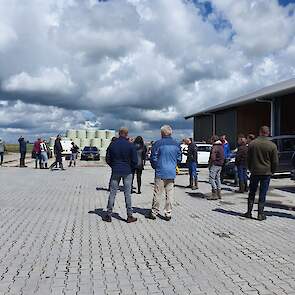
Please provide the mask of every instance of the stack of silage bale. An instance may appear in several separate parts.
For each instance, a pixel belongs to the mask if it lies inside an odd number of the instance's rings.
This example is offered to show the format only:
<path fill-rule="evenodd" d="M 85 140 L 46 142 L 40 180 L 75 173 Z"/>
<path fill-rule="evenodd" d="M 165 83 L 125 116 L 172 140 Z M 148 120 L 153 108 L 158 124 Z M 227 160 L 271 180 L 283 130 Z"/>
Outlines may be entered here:
<path fill-rule="evenodd" d="M 71 129 L 66 132 L 66 138 L 64 139 L 68 139 L 72 141 L 82 149 L 86 146 L 88 146 L 97 147 L 100 151 L 100 155 L 104 157 L 106 154 L 107 147 L 108 147 L 110 143 L 112 138 L 116 135 L 114 130 L 103 130 L 89 129 L 85 129 L 75 130 Z"/>

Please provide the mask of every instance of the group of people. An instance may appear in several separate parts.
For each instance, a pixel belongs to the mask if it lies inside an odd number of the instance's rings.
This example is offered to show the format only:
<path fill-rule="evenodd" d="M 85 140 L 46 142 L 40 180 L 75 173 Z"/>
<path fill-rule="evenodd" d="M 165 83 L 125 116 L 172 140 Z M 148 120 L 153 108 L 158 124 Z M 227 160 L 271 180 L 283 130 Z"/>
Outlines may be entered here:
<path fill-rule="evenodd" d="M 248 202 L 248 208 L 243 217 L 252 218 L 252 213 L 255 195 L 260 183 L 258 210 L 258 220 L 265 220 L 264 207 L 271 177 L 275 173 L 278 162 L 278 153 L 276 145 L 269 140 L 270 132 L 269 127 L 264 126 L 259 129 L 259 137 L 255 139 L 255 135 L 251 134 L 246 137 L 242 134 L 238 136 L 238 147 L 235 160 L 236 168 L 239 180 L 239 193 L 243 193 L 248 190 L 248 181 L 247 170 L 251 173 L 250 180 Z M 139 192 L 140 192 L 142 170 L 144 165 L 143 159 L 146 151 L 142 138 L 131 142 L 128 137 L 128 128 L 121 128 L 119 131 L 119 138 L 113 140 L 107 150 L 107 155 L 106 159 L 107 163 L 112 169 L 112 173 L 110 181 L 110 192 L 108 201 L 106 214 L 104 220 L 108 222 L 112 222 L 112 213 L 120 180 L 123 179 L 126 208 L 127 210 L 127 222 L 130 223 L 137 220 L 133 215 L 131 200 L 132 184 L 135 171 L 137 175 Z M 171 219 L 174 190 L 174 183 L 176 176 L 176 167 L 181 162 L 182 156 L 180 145 L 177 141 L 172 138 L 172 128 L 168 125 L 161 126 L 161 139 L 153 143 L 151 151 L 150 160 L 151 165 L 155 172 L 153 199 L 150 212 L 147 217 L 153 220 L 157 218 L 160 208 L 160 197 L 165 194 L 164 218 L 168 221 Z M 214 135 L 211 139 L 212 146 L 209 159 L 209 179 L 212 189 L 212 194 L 208 196 L 208 200 L 216 200 L 221 199 L 221 190 L 222 176 L 225 164 L 231 153 L 229 144 L 226 139 L 225 135 L 220 136 Z M 186 153 L 189 172 L 189 187 L 194 190 L 199 188 L 197 170 L 198 158 L 197 146 L 191 138 L 187 138 L 184 140 L 188 147 Z"/>
<path fill-rule="evenodd" d="M 42 169 L 48 169 L 48 168 L 49 148 L 46 141 L 41 139 L 42 138 L 38 138 L 37 141 L 34 142 L 34 144 L 32 152 L 32 158 L 35 158 L 35 169 L 37 169 L 39 163 L 39 168 Z"/>

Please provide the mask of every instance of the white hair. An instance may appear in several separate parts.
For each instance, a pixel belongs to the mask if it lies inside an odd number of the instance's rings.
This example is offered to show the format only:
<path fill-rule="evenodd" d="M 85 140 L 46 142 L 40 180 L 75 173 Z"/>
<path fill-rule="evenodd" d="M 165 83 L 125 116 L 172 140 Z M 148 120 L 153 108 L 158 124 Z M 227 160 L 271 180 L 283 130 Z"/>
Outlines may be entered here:
<path fill-rule="evenodd" d="M 163 125 L 160 130 L 161 130 L 162 137 L 163 136 L 170 136 L 172 134 L 172 130 L 171 126 L 167 125 Z"/>

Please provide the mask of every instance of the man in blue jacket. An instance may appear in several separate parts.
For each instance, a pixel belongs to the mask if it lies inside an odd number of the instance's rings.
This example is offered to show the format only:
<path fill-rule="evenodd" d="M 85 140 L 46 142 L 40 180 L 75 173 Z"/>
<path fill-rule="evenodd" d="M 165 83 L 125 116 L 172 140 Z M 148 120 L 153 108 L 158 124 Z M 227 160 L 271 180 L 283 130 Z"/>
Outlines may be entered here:
<path fill-rule="evenodd" d="M 107 214 L 104 218 L 104 221 L 109 222 L 113 221 L 111 217 L 115 201 L 116 194 L 118 189 L 121 178 L 123 179 L 125 201 L 127 212 L 127 223 L 135 222 L 138 219 L 133 217 L 133 212 L 131 200 L 131 192 L 132 176 L 132 172 L 137 164 L 137 154 L 135 148 L 135 146 L 128 141 L 128 128 L 122 127 L 119 131 L 119 138 L 112 142 L 109 146 L 107 150 L 106 159 L 107 164 L 112 168 L 112 173 L 110 183 L 110 193 L 107 206 Z"/>
<path fill-rule="evenodd" d="M 155 171 L 155 179 L 153 200 L 152 207 L 149 218 L 155 220 L 159 212 L 160 202 L 160 198 L 165 191 L 165 205 L 164 210 L 165 218 L 168 222 L 171 218 L 172 207 L 172 203 L 174 192 L 174 181 L 176 177 L 176 169 L 177 163 L 181 163 L 181 149 L 179 144 L 171 137 L 172 133 L 172 129 L 169 125 L 165 125 L 161 127 L 161 133 L 162 139 L 155 142 L 152 148 L 150 160 L 152 167 Z"/>

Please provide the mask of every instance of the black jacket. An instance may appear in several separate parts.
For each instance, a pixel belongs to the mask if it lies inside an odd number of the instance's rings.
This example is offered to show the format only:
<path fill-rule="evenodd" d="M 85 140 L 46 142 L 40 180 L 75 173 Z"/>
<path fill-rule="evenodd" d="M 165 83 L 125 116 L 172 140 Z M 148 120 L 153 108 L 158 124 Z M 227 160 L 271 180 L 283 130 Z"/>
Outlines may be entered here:
<path fill-rule="evenodd" d="M 192 162 L 198 162 L 198 150 L 197 145 L 193 142 L 188 145 L 188 149 L 186 154 L 187 156 L 187 163 Z"/>
<path fill-rule="evenodd" d="M 63 150 L 60 140 L 56 139 L 55 141 L 54 148 L 54 152 L 56 156 L 61 156 Z"/>
<path fill-rule="evenodd" d="M 26 153 L 27 149 L 26 143 L 24 139 L 25 138 L 20 137 L 22 138 L 19 138 L 18 143 L 19 141 L 19 152 L 22 153 Z"/>
<path fill-rule="evenodd" d="M 137 164 L 135 168 L 136 169 L 143 170 L 145 162 L 145 160 L 147 149 L 145 145 L 142 145 L 137 143 L 135 144 L 134 144 L 136 149 L 137 155 Z"/>

